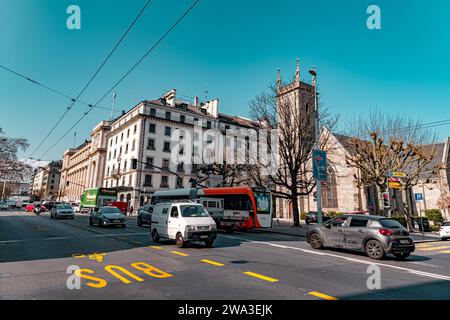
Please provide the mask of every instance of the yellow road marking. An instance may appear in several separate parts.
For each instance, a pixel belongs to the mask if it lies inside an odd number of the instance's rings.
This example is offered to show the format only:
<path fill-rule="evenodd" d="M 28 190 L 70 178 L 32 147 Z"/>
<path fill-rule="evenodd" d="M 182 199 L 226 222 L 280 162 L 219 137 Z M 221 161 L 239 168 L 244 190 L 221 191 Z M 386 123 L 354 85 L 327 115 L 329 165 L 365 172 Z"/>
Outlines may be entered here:
<path fill-rule="evenodd" d="M 439 246 L 438 247 L 424 248 L 423 249 L 421 248 L 417 250 L 424 251 L 436 251 L 446 249 L 450 249 L 450 246 Z"/>
<path fill-rule="evenodd" d="M 431 247 L 434 245 L 430 244 L 419 244 L 415 246 L 418 248 L 426 248 Z"/>
<path fill-rule="evenodd" d="M 86 258 L 85 257 L 85 255 L 81 254 L 73 254 L 72 257 L 78 259 Z"/>
<path fill-rule="evenodd" d="M 244 274 L 260 279 L 270 282 L 277 282 L 280 280 L 273 278 L 272 278 L 259 274 L 251 272 L 244 272 Z"/>
<path fill-rule="evenodd" d="M 150 246 L 150 248 L 157 250 L 161 250 L 164 248 L 157 246 Z"/>
<path fill-rule="evenodd" d="M 442 253 L 450 254 L 450 250 L 446 250 L 448 251 L 439 251 Z"/>
<path fill-rule="evenodd" d="M 206 259 L 202 260 L 199 261 L 201 262 L 215 266 L 221 267 L 225 266 L 224 264 L 210 260 Z"/>
<path fill-rule="evenodd" d="M 334 300 L 339 300 L 336 298 L 322 293 L 315 291 L 311 291 L 313 292 L 309 292 L 308 294 L 322 299 L 327 300 L 333 301 Z"/>
<path fill-rule="evenodd" d="M 177 255 L 185 257 L 189 256 L 188 254 L 176 251 L 171 251 L 171 253 Z"/>

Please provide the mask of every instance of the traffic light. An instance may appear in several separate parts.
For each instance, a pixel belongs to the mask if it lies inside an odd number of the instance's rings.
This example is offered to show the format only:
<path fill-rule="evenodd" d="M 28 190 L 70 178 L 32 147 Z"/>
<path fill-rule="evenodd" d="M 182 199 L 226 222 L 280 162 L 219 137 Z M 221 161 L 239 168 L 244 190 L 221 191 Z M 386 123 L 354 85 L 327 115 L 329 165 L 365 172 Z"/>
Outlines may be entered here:
<path fill-rule="evenodd" d="M 390 200 L 390 196 L 388 192 L 384 192 L 386 193 L 383 193 L 383 198 L 384 208 L 389 208 L 391 207 Z"/>
<path fill-rule="evenodd" d="M 138 165 L 138 160 L 136 159 L 132 159 L 132 170 L 136 170 Z"/>

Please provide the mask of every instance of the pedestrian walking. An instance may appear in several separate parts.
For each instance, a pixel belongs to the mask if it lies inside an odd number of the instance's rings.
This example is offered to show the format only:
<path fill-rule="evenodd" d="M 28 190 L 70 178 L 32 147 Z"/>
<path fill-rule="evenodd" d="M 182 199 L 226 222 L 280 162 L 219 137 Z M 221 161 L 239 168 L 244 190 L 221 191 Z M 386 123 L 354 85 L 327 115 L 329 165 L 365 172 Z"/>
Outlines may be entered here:
<path fill-rule="evenodd" d="M 130 217 L 133 213 L 133 209 L 134 210 L 133 206 L 130 206 L 129 213 Z"/>

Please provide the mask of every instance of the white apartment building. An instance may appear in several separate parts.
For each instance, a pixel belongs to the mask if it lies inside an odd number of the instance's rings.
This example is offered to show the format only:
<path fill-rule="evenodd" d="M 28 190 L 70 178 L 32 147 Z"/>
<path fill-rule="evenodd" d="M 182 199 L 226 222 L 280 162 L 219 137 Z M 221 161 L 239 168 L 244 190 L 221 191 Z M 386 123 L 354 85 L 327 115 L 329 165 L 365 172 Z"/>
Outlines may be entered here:
<path fill-rule="evenodd" d="M 191 165 L 176 164 L 171 161 L 171 154 L 173 146 L 171 139 L 172 133 L 178 129 L 184 134 L 190 134 L 195 140 L 194 124 L 201 124 L 204 129 L 232 130 L 236 128 L 247 127 L 252 127 L 256 124 L 246 119 L 218 114 L 218 99 L 201 105 L 197 97 L 192 105 L 176 99 L 176 89 L 165 94 L 160 100 L 148 101 L 143 101 L 121 117 L 111 123 L 111 130 L 107 136 L 107 151 L 103 187 L 117 189 L 120 201 L 125 201 L 136 208 L 148 201 L 154 192 L 163 189 L 174 189 L 177 185 L 177 175 L 169 173 L 165 170 L 178 173 L 183 187 L 191 187 L 191 178 L 197 177 L 197 166 Z M 133 158 L 139 161 L 136 171 L 132 167 Z M 164 169 L 160 170 L 150 165 Z M 197 153 L 194 147 L 193 153 Z"/>
<path fill-rule="evenodd" d="M 79 203 L 84 190 L 90 188 L 94 188 L 102 186 L 104 177 L 104 172 L 106 153 L 106 138 L 107 134 L 110 130 L 110 122 L 106 121 L 102 121 L 95 127 L 91 133 L 91 141 L 86 141 L 77 148 L 67 150 L 64 154 L 61 172 L 61 182 L 59 187 L 60 201 Z"/>
<path fill-rule="evenodd" d="M 40 168 L 36 170 L 32 182 L 32 195 L 42 200 L 58 200 L 59 195 L 60 172 L 62 165 L 62 161 L 51 161 L 46 167 Z"/>

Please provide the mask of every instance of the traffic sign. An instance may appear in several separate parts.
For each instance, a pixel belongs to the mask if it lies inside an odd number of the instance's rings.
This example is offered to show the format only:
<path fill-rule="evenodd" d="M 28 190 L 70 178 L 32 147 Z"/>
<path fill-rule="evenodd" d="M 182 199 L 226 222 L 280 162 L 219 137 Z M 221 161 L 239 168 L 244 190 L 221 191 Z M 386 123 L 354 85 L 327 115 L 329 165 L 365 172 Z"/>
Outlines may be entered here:
<path fill-rule="evenodd" d="M 389 178 L 388 181 L 388 188 L 391 189 L 401 189 L 401 182 L 399 178 Z"/>
<path fill-rule="evenodd" d="M 406 178 L 407 176 L 407 174 L 402 172 L 389 172 L 389 177 L 394 178 Z"/>
<path fill-rule="evenodd" d="M 424 198 L 422 193 L 416 193 L 415 196 L 415 200 L 418 201 L 423 201 L 424 199 Z"/>
<path fill-rule="evenodd" d="M 328 179 L 327 164 L 327 153 L 324 151 L 317 150 L 313 151 L 313 172 L 314 176 L 317 180 L 324 181 Z"/>

